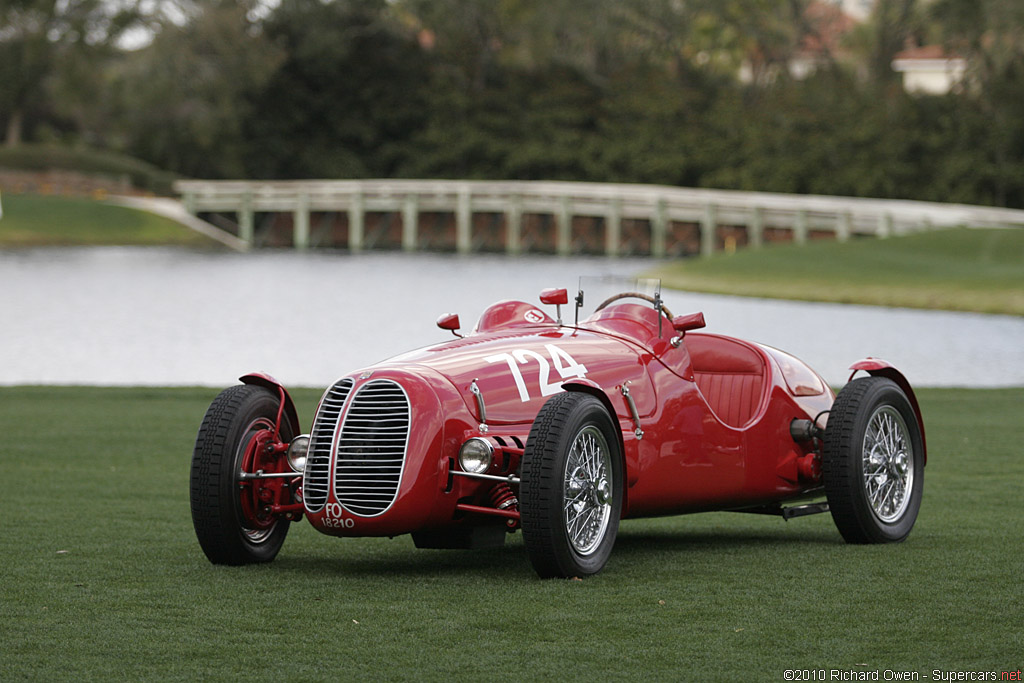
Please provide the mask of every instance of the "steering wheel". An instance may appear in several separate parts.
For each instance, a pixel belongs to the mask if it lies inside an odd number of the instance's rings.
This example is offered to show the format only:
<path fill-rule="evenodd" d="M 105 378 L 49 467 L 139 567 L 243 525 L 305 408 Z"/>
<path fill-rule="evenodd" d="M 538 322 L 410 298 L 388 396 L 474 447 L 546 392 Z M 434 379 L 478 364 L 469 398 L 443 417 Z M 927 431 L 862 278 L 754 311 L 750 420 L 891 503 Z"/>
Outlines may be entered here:
<path fill-rule="evenodd" d="M 649 302 L 653 304 L 657 305 L 657 300 L 652 296 L 638 292 L 623 292 L 610 297 L 596 307 L 595 312 L 602 310 L 615 301 L 626 298 L 638 298 Z M 661 312 L 671 321 L 674 317 L 667 307 L 661 302 Z"/>

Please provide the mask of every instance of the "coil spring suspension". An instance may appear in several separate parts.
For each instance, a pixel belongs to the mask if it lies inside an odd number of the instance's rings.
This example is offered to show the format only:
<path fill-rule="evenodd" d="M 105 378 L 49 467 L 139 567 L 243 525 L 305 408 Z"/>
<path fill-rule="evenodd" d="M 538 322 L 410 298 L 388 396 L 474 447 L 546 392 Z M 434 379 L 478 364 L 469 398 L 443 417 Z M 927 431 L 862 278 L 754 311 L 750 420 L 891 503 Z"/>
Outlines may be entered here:
<path fill-rule="evenodd" d="M 495 487 L 491 489 L 487 497 L 492 505 L 501 510 L 519 510 L 519 499 L 515 497 L 512 487 L 503 481 L 503 482 L 495 484 Z"/>
<path fill-rule="evenodd" d="M 495 485 L 489 492 L 489 502 L 496 508 L 502 510 L 507 510 L 518 511 L 518 499 L 508 483 L 501 482 Z M 517 519 L 506 519 L 506 525 L 510 532 L 516 529 L 519 523 Z"/>
<path fill-rule="evenodd" d="M 490 502 L 495 508 L 505 510 L 509 509 L 514 510 L 518 510 L 518 500 L 515 494 L 507 483 L 502 482 L 495 485 L 489 493 L 489 498 Z"/>

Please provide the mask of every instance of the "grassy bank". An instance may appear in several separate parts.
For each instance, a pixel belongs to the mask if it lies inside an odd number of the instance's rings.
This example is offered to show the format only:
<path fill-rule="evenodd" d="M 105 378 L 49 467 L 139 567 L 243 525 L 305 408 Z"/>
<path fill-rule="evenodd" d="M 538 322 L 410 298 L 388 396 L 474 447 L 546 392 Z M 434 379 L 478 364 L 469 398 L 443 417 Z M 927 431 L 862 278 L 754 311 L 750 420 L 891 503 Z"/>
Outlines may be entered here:
<path fill-rule="evenodd" d="M 193 537 L 188 504 L 188 460 L 198 424 L 215 390 L 193 389 L 0 388 L 0 428 L 5 436 L 4 626 L 0 631 L 0 678 L 7 680 L 219 680 L 244 676 L 267 680 L 486 680 L 498 675 L 515 680 L 627 680 L 640 675 L 663 680 L 781 681 L 787 669 L 998 671 L 1019 668 L 1022 649 L 1020 529 L 1024 524 L 1018 489 L 1024 469 L 1018 450 L 1024 434 L 1019 416 L 1024 390 L 930 390 L 920 393 L 931 450 L 919 523 L 905 544 L 872 547 L 844 545 L 827 514 L 792 520 L 723 513 L 625 522 L 607 570 L 588 581 L 539 581 L 532 572 L 518 534 L 499 552 L 419 551 L 409 539 L 335 539 L 321 536 L 305 524 L 294 526 L 281 554 L 271 565 L 242 568 L 213 567 L 203 557 Z M 296 397 L 303 420 L 309 421 L 319 392 L 302 391 Z"/>
<path fill-rule="evenodd" d="M 924 233 L 885 239 L 858 239 L 847 242 L 817 241 L 804 245 L 770 245 L 760 250 L 744 249 L 732 254 L 717 254 L 709 258 L 678 261 L 663 266 L 651 275 L 661 277 L 666 287 L 695 291 L 774 298 L 972 311 L 1024 315 L 1024 230 L 979 230 L 959 229 Z"/>
<path fill-rule="evenodd" d="M 89 199 L 54 196 L 4 194 L 2 198 L 3 216 L 0 220 L 0 248 L 9 247 L 86 245 L 162 245 L 185 246 L 217 246 L 216 242 L 172 220 L 153 214 Z"/>

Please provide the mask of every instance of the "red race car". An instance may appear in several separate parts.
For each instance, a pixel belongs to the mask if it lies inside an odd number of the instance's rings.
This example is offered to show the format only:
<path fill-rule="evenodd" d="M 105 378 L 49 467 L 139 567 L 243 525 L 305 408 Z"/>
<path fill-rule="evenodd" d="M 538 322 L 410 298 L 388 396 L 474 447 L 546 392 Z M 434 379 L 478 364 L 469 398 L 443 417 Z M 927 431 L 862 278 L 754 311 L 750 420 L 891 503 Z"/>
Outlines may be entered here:
<path fill-rule="evenodd" d="M 570 297 L 565 289 L 544 290 L 539 298 L 556 316 L 522 301 L 503 301 L 486 308 L 472 332 L 460 335 L 457 315 L 442 316 L 437 325 L 458 337 L 345 375 L 325 391 L 308 434 L 303 434 L 294 404 L 282 385 L 266 374 L 250 374 L 214 399 L 200 426 L 192 461 L 190 488 L 192 517 L 200 546 L 213 564 L 240 564 L 271 561 L 282 546 L 290 524 L 305 517 L 319 532 L 336 536 L 394 536 L 409 533 L 420 548 L 477 548 L 503 544 L 506 534 L 521 530 L 532 566 L 541 577 L 575 577 L 598 573 L 609 559 L 621 519 L 715 510 L 753 512 L 792 517 L 829 511 L 843 538 L 856 544 L 900 541 L 910 533 L 921 503 L 926 450 L 923 420 L 914 392 L 902 374 L 883 360 L 866 358 L 851 367 L 867 375 L 851 381 L 836 396 L 818 374 L 793 356 L 762 344 L 697 331 L 705 326 L 703 314 L 671 315 L 656 284 L 641 283 L 600 299 L 593 313 L 583 318 L 584 287 L 582 279 L 571 322 L 561 319 Z"/>

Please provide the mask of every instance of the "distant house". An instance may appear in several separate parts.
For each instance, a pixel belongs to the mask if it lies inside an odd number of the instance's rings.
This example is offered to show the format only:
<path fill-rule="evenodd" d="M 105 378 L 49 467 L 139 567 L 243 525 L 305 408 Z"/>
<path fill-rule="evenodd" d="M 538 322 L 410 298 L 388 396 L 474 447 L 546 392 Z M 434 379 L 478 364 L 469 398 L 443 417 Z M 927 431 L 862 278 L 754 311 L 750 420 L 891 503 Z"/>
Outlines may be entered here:
<path fill-rule="evenodd" d="M 844 11 L 845 2 L 834 0 L 812 0 L 805 9 L 804 18 L 810 31 L 802 37 L 799 46 L 793 51 L 784 67 L 792 79 L 801 80 L 808 78 L 820 68 L 838 60 L 843 61 L 848 57 L 841 41 L 858 25 L 858 19 Z M 780 65 L 767 63 L 760 55 L 754 54 L 745 59 L 740 69 L 739 78 L 741 82 L 764 84 L 774 81 L 780 70 Z M 875 0 L 868 0 L 869 5 Z"/>
<path fill-rule="evenodd" d="M 842 46 L 843 39 L 858 25 L 858 19 L 847 12 L 845 6 L 849 3 L 811 1 L 805 10 L 805 19 L 812 30 L 801 42 L 800 47 L 790 61 L 788 67 L 792 77 L 799 80 L 809 77 L 820 67 L 827 64 L 833 60 L 846 58 L 846 52 Z"/>
<path fill-rule="evenodd" d="M 860 22 L 866 21 L 869 17 L 874 7 L 876 0 L 822 0 L 826 3 L 838 7 L 845 14 Z"/>
<path fill-rule="evenodd" d="M 908 48 L 894 56 L 892 69 L 902 74 L 903 86 L 906 92 L 916 94 L 942 95 L 959 90 L 962 85 L 967 66 L 966 60 L 959 56 L 947 54 L 942 46 L 936 45 Z"/>

